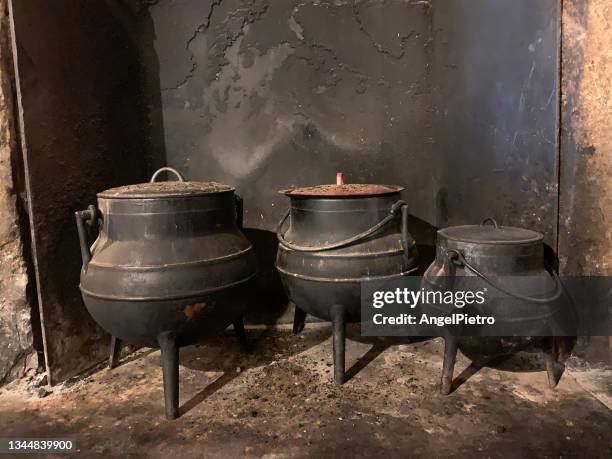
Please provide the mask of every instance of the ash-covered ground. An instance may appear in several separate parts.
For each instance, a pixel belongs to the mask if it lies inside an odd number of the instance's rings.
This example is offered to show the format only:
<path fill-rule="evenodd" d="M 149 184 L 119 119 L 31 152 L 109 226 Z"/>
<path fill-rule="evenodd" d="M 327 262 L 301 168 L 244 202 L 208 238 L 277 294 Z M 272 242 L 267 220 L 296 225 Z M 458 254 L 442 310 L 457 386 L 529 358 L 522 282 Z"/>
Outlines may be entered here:
<path fill-rule="evenodd" d="M 284 329 L 248 330 L 252 351 L 241 355 L 231 330 L 209 343 L 181 349 L 181 417 L 175 421 L 165 420 L 159 351 L 143 349 L 123 359 L 122 364 L 113 370 L 103 369 L 55 387 L 35 387 L 27 378 L 0 389 L 0 431 L 3 437 L 73 437 L 83 457 L 223 457 L 467 457 L 611 457 L 612 411 L 605 405 L 611 400 L 602 388 L 612 380 L 608 370 L 567 369 L 556 389 L 548 389 L 546 371 L 534 371 L 530 362 L 520 371 L 503 371 L 486 367 L 472 373 L 468 368 L 471 361 L 460 355 L 455 372 L 457 383 L 461 383 L 450 396 L 439 395 L 438 388 L 442 362 L 443 342 L 439 339 L 417 342 L 366 341 L 358 336 L 358 329 L 350 327 L 346 353 L 350 379 L 341 388 L 333 384 L 330 327 L 311 323 L 299 337 Z"/>

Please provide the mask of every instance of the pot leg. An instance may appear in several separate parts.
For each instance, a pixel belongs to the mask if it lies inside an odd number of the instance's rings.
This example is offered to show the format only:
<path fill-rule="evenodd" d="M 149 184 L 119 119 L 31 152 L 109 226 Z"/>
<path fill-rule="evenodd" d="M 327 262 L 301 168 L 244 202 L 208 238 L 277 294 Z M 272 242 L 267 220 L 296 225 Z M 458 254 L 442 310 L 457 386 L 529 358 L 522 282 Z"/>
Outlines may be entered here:
<path fill-rule="evenodd" d="M 179 372 L 179 350 L 176 339 L 175 333 L 171 332 L 163 332 L 158 335 L 158 342 L 160 346 L 162 359 L 164 391 L 166 418 L 170 420 L 176 419 L 179 414 L 179 384 L 178 380 Z"/>
<path fill-rule="evenodd" d="M 236 319 L 233 323 L 234 330 L 240 347 L 240 350 L 245 353 L 248 352 L 248 345 L 244 325 L 242 316 L 241 318 Z"/>
<path fill-rule="evenodd" d="M 334 380 L 337 385 L 343 385 L 345 378 L 345 340 L 346 328 L 344 307 L 341 305 L 334 305 L 331 309 L 331 315 L 333 326 L 333 351 L 334 373 Z"/>
<path fill-rule="evenodd" d="M 295 305 L 294 319 L 293 324 L 293 334 L 297 335 L 302 332 L 305 327 L 306 312 Z"/>
<path fill-rule="evenodd" d="M 118 363 L 121 349 L 121 340 L 115 336 L 111 336 L 110 348 L 109 357 L 109 369 L 112 369 L 116 367 Z"/>
<path fill-rule="evenodd" d="M 559 339 L 551 336 L 547 349 L 544 350 L 544 356 L 549 386 L 551 388 L 555 388 L 559 381 L 564 370 L 564 365 L 559 362 Z"/>
<path fill-rule="evenodd" d="M 454 336 L 447 336 L 445 339 L 445 345 L 443 366 L 441 384 L 440 392 L 444 395 L 450 394 L 452 388 L 452 384 L 458 346 L 458 338 Z"/>

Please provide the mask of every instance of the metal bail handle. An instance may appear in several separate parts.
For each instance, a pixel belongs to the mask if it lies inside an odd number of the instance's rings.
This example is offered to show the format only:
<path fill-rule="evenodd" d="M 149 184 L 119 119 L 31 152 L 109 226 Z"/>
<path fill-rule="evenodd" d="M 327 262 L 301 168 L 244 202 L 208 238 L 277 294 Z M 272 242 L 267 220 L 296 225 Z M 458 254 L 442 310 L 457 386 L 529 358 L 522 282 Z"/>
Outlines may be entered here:
<path fill-rule="evenodd" d="M 358 241 L 366 238 L 373 234 L 394 219 L 401 215 L 403 208 L 407 208 L 407 203 L 399 199 L 391 208 L 389 214 L 376 224 L 367 230 L 347 239 L 334 243 L 322 246 L 303 246 L 292 244 L 285 239 L 282 230 L 283 225 L 290 215 L 290 209 L 288 209 L 278 225 L 276 231 L 278 240 L 281 245 L 292 250 L 303 252 L 314 252 L 330 250 L 347 246 Z M 414 245 L 414 240 L 409 237 L 410 241 L 406 240 L 405 245 L 405 252 Z M 402 233 L 402 238 L 408 239 L 407 227 Z M 403 212 L 406 216 L 405 220 L 407 223 L 407 212 Z"/>
<path fill-rule="evenodd" d="M 98 219 L 99 213 L 97 209 L 94 205 L 90 205 L 86 210 L 75 212 L 75 215 L 78 233 L 80 245 L 83 266 L 85 269 L 88 265 L 92 255 L 87 241 L 87 230 L 85 226 L 86 224 L 91 230 Z"/>
<path fill-rule="evenodd" d="M 175 169 L 171 167 L 162 167 L 155 172 L 150 180 L 150 184 L 156 182 L 156 180 L 160 173 L 165 172 L 171 172 L 176 175 L 176 176 L 180 182 L 184 182 L 184 179 L 182 175 Z"/>
<path fill-rule="evenodd" d="M 555 293 L 550 298 L 535 298 L 528 296 L 515 293 L 508 290 L 498 285 L 485 275 L 469 263 L 466 260 L 462 252 L 456 249 L 450 249 L 445 252 L 448 262 L 460 267 L 465 267 L 471 271 L 490 285 L 497 290 L 510 296 L 517 299 L 529 302 L 542 304 L 549 303 L 558 299 L 562 293 L 562 286 L 559 278 L 555 272 L 551 270 L 552 277 L 556 285 Z"/>

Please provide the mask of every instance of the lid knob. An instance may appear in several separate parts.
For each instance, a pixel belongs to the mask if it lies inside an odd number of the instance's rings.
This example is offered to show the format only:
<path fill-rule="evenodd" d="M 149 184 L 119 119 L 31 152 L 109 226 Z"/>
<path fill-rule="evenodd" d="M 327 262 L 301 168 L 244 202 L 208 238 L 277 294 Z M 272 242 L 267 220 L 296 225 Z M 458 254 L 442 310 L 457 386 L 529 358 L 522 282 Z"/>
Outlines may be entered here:
<path fill-rule="evenodd" d="M 337 172 L 336 177 L 336 185 L 343 185 L 344 183 L 344 174 L 341 172 Z"/>

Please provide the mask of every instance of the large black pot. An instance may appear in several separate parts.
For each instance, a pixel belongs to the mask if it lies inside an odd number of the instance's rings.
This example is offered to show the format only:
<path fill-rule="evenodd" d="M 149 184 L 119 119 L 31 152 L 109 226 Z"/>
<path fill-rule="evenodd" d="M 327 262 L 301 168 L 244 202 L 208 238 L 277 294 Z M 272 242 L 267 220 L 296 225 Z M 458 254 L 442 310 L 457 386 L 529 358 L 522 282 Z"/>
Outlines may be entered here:
<path fill-rule="evenodd" d="M 279 243 L 276 265 L 287 293 L 295 305 L 294 332 L 298 333 L 303 329 L 306 312 L 324 320 L 331 320 L 334 325 L 334 354 L 335 380 L 340 385 L 344 380 L 344 358 L 345 322 L 358 322 L 361 318 L 361 283 L 373 280 L 393 278 L 410 274 L 417 269 L 417 247 L 408 231 L 408 207 L 399 194 L 403 188 L 383 185 L 343 184 L 341 178 L 336 185 L 327 185 L 282 191 L 290 198 L 290 208 L 280 224 L 277 232 Z"/>
<path fill-rule="evenodd" d="M 138 345 L 161 348 L 163 362 L 167 417 L 174 418 L 178 415 L 178 347 L 191 344 L 232 324 L 244 346 L 243 315 L 247 305 L 247 291 L 255 274 L 255 261 L 251 245 L 240 230 L 241 209 L 237 210 L 237 200 L 232 187 L 211 182 L 183 182 L 179 173 L 180 182 L 154 182 L 157 172 L 150 183 L 125 186 L 98 193 L 98 206 L 76 213 L 83 261 L 80 286 L 85 305 L 95 321 L 113 336 L 111 348 L 111 368 L 117 355 L 119 340 Z M 99 227 L 99 234 L 91 249 L 86 245 L 86 224 Z"/>
<path fill-rule="evenodd" d="M 545 340 L 528 335 L 532 333 L 542 337 L 545 331 L 552 332 L 550 325 L 558 315 L 562 289 L 558 278 L 547 271 L 544 264 L 544 252 L 543 235 L 537 232 L 521 228 L 501 226 L 489 218 L 479 225 L 468 225 L 445 228 L 438 231 L 436 245 L 436 258 L 423 275 L 423 288 L 435 290 L 486 290 L 487 301 L 482 305 L 467 306 L 466 309 L 484 316 L 495 316 L 497 327 L 520 331 L 520 336 L 469 336 L 481 333 L 480 326 L 454 331 L 445 336 L 445 351 L 441 389 L 442 393 L 447 394 L 451 391 L 454 365 L 458 348 L 464 348 L 471 355 L 477 355 L 480 360 L 489 360 L 512 354 L 536 341 L 549 346 L 553 339 Z M 551 384 L 556 384 L 556 363 L 552 350 L 547 348 L 547 367 Z M 440 311 L 438 306 L 435 312 L 449 313 L 449 311 Z"/>

